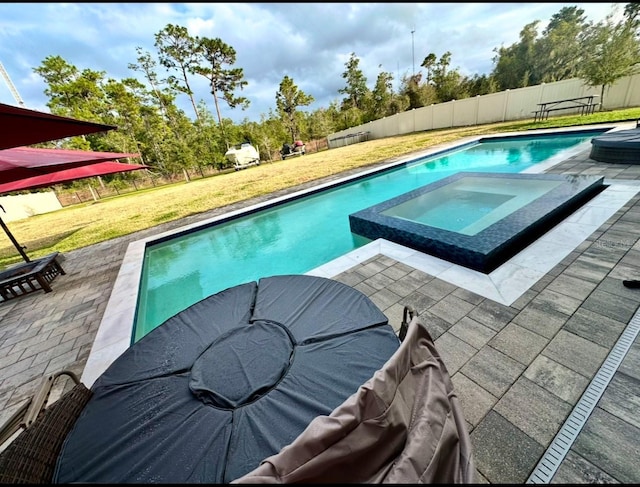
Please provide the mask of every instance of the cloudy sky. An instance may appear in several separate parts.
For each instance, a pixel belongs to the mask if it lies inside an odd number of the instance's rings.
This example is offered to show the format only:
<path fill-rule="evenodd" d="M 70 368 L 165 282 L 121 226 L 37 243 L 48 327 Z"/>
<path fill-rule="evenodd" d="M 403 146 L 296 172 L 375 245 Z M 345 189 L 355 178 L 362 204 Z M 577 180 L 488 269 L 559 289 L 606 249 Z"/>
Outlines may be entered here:
<path fill-rule="evenodd" d="M 423 59 L 432 51 L 438 58 L 447 51 L 451 52 L 451 66 L 466 76 L 489 74 L 493 68 L 494 49 L 518 42 L 521 29 L 534 20 L 540 20 L 539 33 L 545 28 L 552 16 L 566 6 L 577 6 L 585 11 L 587 20 L 597 22 L 614 12 L 622 12 L 625 3 L 550 3 L 197 3 L 0 3 L 0 60 L 27 108 L 47 111 L 44 80 L 33 71 L 47 56 L 59 56 L 80 70 L 104 71 L 107 77 L 118 80 L 141 75 L 127 67 L 137 60 L 136 48 L 140 47 L 157 59 L 154 36 L 168 24 L 186 27 L 190 35 L 221 39 L 236 50 L 236 67 L 242 68 L 248 84 L 240 94 L 250 100 L 250 108 L 230 110 L 222 103 L 223 115 L 238 122 L 246 118 L 257 122 L 275 106 L 275 95 L 284 76 L 288 75 L 300 89 L 316 99 L 307 109 L 316 110 L 344 97 L 337 91 L 346 85 L 341 75 L 352 52 L 358 57 L 369 88 L 373 87 L 379 71 L 392 72 L 395 90 L 401 77 L 419 71 Z M 214 114 L 214 106 L 204 78 L 200 76 L 193 86 L 197 100 L 204 99 Z M 18 105 L 3 78 L 0 82 L 0 103 Z M 178 104 L 193 119 L 193 113 L 187 98 L 183 95 Z M 168 73 L 160 66 L 160 77 Z"/>

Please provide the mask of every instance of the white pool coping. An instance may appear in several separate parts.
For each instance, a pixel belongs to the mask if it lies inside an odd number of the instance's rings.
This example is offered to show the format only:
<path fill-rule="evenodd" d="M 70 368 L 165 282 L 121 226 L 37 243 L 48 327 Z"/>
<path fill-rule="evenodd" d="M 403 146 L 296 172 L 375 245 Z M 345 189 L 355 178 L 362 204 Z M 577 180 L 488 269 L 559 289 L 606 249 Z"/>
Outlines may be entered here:
<path fill-rule="evenodd" d="M 522 251 L 489 274 L 484 274 L 382 239 L 374 241 L 312 270 L 305 274 L 331 278 L 370 258 L 380 254 L 384 255 L 450 283 L 505 305 L 510 305 L 613 215 L 640 190 L 640 181 L 604 181 L 608 186 L 605 190 Z M 383 166 L 254 205 L 133 242 L 128 246 L 82 375 L 81 381 L 90 387 L 112 362 L 130 346 L 144 255 L 147 245 L 160 239 L 253 211 L 315 191 L 346 182 L 370 173 L 374 173 L 485 138 L 523 135 L 522 131 L 484 136 L 469 137 L 449 144 L 444 144 L 397 159 Z M 587 141 L 522 173 L 539 173 L 589 148 Z M 585 127 L 528 131 L 527 135 L 555 132 L 582 131 Z M 627 125 L 619 125 L 614 130 L 628 129 Z"/>

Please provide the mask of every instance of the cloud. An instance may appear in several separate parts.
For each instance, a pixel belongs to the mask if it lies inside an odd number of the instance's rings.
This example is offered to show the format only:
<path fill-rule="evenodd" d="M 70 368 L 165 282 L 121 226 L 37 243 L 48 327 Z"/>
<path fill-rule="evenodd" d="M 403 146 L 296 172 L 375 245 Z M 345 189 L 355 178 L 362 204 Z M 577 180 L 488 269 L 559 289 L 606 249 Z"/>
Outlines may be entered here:
<path fill-rule="evenodd" d="M 306 110 L 317 110 L 343 98 L 338 90 L 346 85 L 342 76 L 351 53 L 355 53 L 371 89 L 381 69 L 395 76 L 394 88 L 398 88 L 400 77 L 419 71 L 423 58 L 432 51 L 438 58 L 448 50 L 452 55 L 451 64 L 466 76 L 489 74 L 493 68 L 494 49 L 518 42 L 521 29 L 533 20 L 540 20 L 540 32 L 552 16 L 566 6 L 577 6 L 583 9 L 588 20 L 597 22 L 613 11 L 614 3 L 351 3 L 1 3 L 0 8 L 0 59 L 27 107 L 47 111 L 44 81 L 32 71 L 49 56 L 59 56 L 78 68 L 105 72 L 107 77 L 119 80 L 128 77 L 141 78 L 141 74 L 129 69 L 128 65 L 137 61 L 136 47 L 140 47 L 156 58 L 155 35 L 169 24 L 186 27 L 191 35 L 221 39 L 236 50 L 236 67 L 242 68 L 248 84 L 240 94 L 251 101 L 249 110 L 230 109 L 222 102 L 222 114 L 238 123 L 246 118 L 255 122 L 275 108 L 275 95 L 284 76 L 289 76 L 300 89 L 316 99 Z M 193 79 L 197 100 L 203 99 L 214 113 L 213 103 L 205 78 Z M 17 104 L 5 83 L 0 80 L 0 103 Z M 189 101 L 182 95 L 178 103 L 188 116 L 193 116 Z M 160 78 L 168 73 L 160 66 Z"/>

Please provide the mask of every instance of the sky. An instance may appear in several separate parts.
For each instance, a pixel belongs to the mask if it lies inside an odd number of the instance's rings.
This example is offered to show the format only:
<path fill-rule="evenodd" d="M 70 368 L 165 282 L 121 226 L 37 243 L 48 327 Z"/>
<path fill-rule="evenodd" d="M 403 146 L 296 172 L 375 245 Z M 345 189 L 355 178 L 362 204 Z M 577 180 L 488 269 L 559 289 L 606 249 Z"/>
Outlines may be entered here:
<path fill-rule="evenodd" d="M 49 56 L 59 56 L 80 70 L 104 71 L 107 79 L 142 78 L 142 74 L 129 68 L 129 64 L 137 63 L 138 47 L 158 60 L 154 36 L 169 24 L 185 27 L 191 36 L 219 38 L 237 52 L 234 68 L 242 68 L 247 86 L 235 93 L 251 101 L 248 110 L 231 109 L 221 102 L 221 114 L 237 123 L 247 120 L 257 122 L 276 108 L 275 97 L 284 76 L 289 76 L 300 90 L 314 98 L 314 103 L 299 109 L 310 111 L 328 107 L 333 100 L 339 102 L 346 96 L 338 92 L 347 85 L 342 75 L 353 52 L 371 90 L 381 70 L 394 75 L 394 91 L 402 77 L 425 71 L 419 66 L 430 52 L 439 59 L 446 51 L 451 53 L 451 68 L 458 69 L 463 76 L 490 75 L 496 48 L 515 44 L 523 27 L 536 20 L 540 21 L 538 32 L 542 33 L 552 16 L 565 7 L 576 6 L 584 10 L 587 21 L 600 22 L 609 14 L 623 11 L 625 3 L 535 3 L 4 3 L 0 4 L 0 60 L 26 108 L 48 112 L 44 80 L 33 71 Z M 204 76 L 191 77 L 196 100 L 203 100 L 215 117 L 215 106 Z M 5 80 L 0 78 L 0 103 L 19 106 Z M 191 119 L 194 115 L 188 97 L 182 94 L 176 102 Z M 170 74 L 159 64 L 158 72 L 160 79 Z"/>

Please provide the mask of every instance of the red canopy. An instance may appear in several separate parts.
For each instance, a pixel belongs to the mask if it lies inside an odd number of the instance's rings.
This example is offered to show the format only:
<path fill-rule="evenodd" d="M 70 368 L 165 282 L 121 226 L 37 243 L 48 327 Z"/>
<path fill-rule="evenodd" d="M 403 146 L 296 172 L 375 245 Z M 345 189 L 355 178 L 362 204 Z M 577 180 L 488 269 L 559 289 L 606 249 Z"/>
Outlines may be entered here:
<path fill-rule="evenodd" d="M 63 138 L 111 130 L 118 127 L 74 119 L 8 105 L 0 103 L 0 151 Z M 15 166 L 5 167 L 7 175 L 6 184 L 16 184 L 13 189 L 4 188 L 3 192 L 16 191 L 20 189 L 36 188 L 75 179 L 143 168 L 141 165 L 132 166 L 124 164 L 115 171 L 104 166 L 101 173 L 97 167 L 92 174 L 84 175 L 72 174 L 71 179 L 66 179 L 64 173 L 79 168 L 67 169 L 56 173 L 52 171 L 57 163 L 59 169 L 65 165 L 59 161 L 49 164 L 45 163 L 56 159 L 49 155 L 49 159 L 43 158 L 39 163 L 40 169 L 35 178 L 42 177 L 42 172 L 49 172 L 51 177 L 56 177 L 56 182 L 25 178 L 24 173 L 16 172 L 16 167 L 24 170 L 25 166 Z M 30 262 L 29 258 L 0 217 L 0 225 L 12 242 L 25 261 Z M 95 160 L 87 159 L 85 153 L 85 164 L 93 164 Z M 15 174 L 10 179 L 9 174 L 13 168 Z M 49 166 L 49 171 L 44 170 L 45 166 Z M 114 159 L 120 156 L 109 158 Z M 95 164 L 105 164 L 100 162 Z"/>
<path fill-rule="evenodd" d="M 110 161 L 93 163 L 88 165 L 55 171 L 50 173 L 17 180 L 0 184 L 0 194 L 16 191 L 46 187 L 57 184 L 85 178 L 149 168 L 149 166 L 138 164 L 127 164 Z"/>
<path fill-rule="evenodd" d="M 74 119 L 8 105 L 0 103 L 0 149 L 4 149 L 22 146 L 69 137 L 111 130 L 118 127 Z"/>
<path fill-rule="evenodd" d="M 52 149 L 21 147 L 0 150 L 0 184 L 2 184 L 53 172 L 96 163 L 104 161 L 112 161 L 117 159 L 139 157 L 139 154 L 133 153 L 102 152 L 61 149 Z"/>

